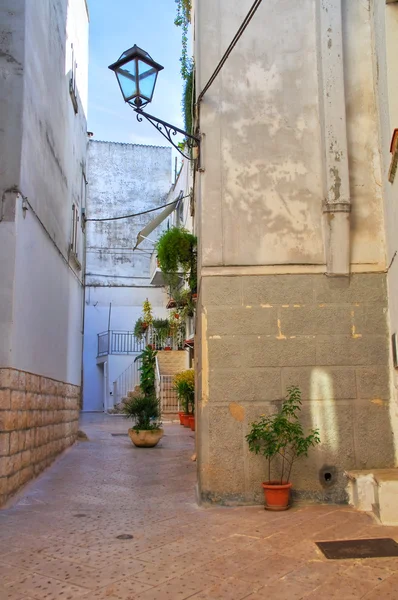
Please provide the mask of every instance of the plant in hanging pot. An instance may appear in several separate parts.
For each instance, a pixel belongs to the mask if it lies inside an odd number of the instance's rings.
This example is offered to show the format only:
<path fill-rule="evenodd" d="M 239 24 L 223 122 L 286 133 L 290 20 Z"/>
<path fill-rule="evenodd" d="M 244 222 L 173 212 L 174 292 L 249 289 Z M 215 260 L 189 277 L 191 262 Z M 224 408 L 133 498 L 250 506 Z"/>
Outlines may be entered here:
<path fill-rule="evenodd" d="M 262 484 L 264 491 L 266 509 L 277 511 L 289 509 L 290 503 L 290 493 L 292 485 L 290 481 L 290 477 L 293 465 L 300 457 L 307 456 L 310 448 L 320 443 L 319 430 L 311 429 L 306 437 L 299 419 L 299 413 L 301 409 L 301 393 L 299 388 L 295 386 L 290 386 L 278 412 L 269 416 L 262 415 L 259 420 L 251 423 L 251 428 L 246 437 L 251 452 L 263 455 L 268 461 L 268 480 Z"/>
<path fill-rule="evenodd" d="M 170 286 L 173 298 L 179 287 L 181 280 L 187 281 L 192 292 L 196 292 L 197 272 L 197 238 L 185 229 L 177 227 L 172 227 L 161 235 L 156 244 L 157 253 L 159 264 L 166 282 Z"/>
<path fill-rule="evenodd" d="M 144 320 L 140 317 L 139 317 L 136 322 L 134 328 L 134 335 L 137 340 L 142 340 L 142 339 L 145 334 L 148 325 L 142 321 Z"/>

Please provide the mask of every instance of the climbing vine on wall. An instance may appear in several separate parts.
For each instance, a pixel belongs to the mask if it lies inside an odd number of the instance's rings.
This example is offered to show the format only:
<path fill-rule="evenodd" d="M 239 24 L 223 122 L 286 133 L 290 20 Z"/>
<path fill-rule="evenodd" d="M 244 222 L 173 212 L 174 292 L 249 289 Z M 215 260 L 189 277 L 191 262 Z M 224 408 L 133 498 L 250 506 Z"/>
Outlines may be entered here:
<path fill-rule="evenodd" d="M 188 52 L 188 31 L 191 20 L 191 14 L 192 4 L 191 0 L 177 0 L 177 13 L 174 21 L 175 25 L 182 28 L 182 52 L 180 60 L 181 66 L 181 74 L 184 80 L 186 81 L 192 71 L 193 61 Z"/>

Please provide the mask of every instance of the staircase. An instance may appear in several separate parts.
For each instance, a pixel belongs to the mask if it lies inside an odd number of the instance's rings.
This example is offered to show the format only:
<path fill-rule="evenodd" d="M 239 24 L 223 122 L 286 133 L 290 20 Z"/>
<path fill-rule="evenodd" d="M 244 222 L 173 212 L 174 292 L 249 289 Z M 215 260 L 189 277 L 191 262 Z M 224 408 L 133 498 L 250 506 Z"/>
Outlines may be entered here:
<path fill-rule="evenodd" d="M 157 363 L 156 380 L 158 396 L 160 398 L 162 415 L 163 419 L 170 420 L 177 419 L 180 408 L 178 398 L 173 386 L 173 380 L 175 375 L 180 372 L 186 370 L 188 367 L 187 361 L 189 357 L 185 351 L 159 351 L 156 358 Z"/>
<path fill-rule="evenodd" d="M 389 469 L 378 469 L 346 472 L 345 474 L 348 480 L 348 490 L 350 504 L 360 511 L 372 512 L 382 524 L 391 526 L 398 525 L 398 469 L 391 468 Z"/>

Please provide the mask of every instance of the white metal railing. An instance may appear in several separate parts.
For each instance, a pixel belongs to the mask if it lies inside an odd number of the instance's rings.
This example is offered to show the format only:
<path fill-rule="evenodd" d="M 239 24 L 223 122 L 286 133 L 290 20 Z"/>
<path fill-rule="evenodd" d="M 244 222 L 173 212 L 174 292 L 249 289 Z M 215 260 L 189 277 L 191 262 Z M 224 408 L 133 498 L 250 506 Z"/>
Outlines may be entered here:
<path fill-rule="evenodd" d="M 160 392 L 161 410 L 162 414 L 169 413 L 176 413 L 180 411 L 180 404 L 175 390 L 173 384 L 174 375 L 160 375 Z"/>
<path fill-rule="evenodd" d="M 159 331 L 152 327 L 153 326 L 148 327 L 146 334 L 146 343 L 152 345 L 157 350 L 163 350 L 166 348 L 173 350 L 179 350 L 184 347 L 185 333 L 185 327 L 181 324 L 180 326 L 176 327 L 174 331 Z"/>
<path fill-rule="evenodd" d="M 139 360 L 130 364 L 124 372 L 114 381 L 113 386 L 114 404 L 117 405 L 127 396 L 128 392 L 133 391 L 135 387 L 139 385 L 140 381 L 140 372 L 141 360 Z"/>

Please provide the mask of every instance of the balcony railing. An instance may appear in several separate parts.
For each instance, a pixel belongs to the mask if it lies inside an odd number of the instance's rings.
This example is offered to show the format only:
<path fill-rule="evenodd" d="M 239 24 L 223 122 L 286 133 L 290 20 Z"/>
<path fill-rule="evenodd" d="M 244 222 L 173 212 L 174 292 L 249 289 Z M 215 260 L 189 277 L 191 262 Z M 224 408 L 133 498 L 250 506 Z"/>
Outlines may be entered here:
<path fill-rule="evenodd" d="M 125 355 L 136 354 L 142 351 L 145 345 L 144 340 L 137 340 L 132 331 L 118 331 L 112 330 L 98 334 L 98 345 L 97 358 L 111 354 L 118 354 Z"/>

